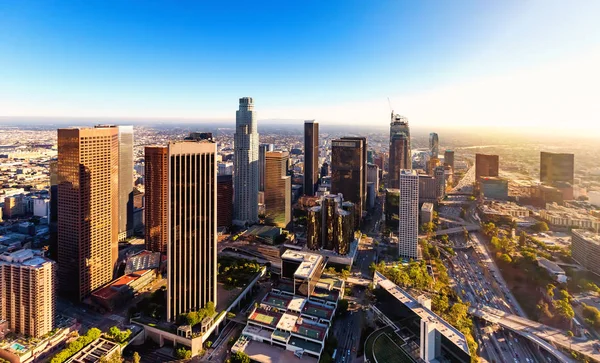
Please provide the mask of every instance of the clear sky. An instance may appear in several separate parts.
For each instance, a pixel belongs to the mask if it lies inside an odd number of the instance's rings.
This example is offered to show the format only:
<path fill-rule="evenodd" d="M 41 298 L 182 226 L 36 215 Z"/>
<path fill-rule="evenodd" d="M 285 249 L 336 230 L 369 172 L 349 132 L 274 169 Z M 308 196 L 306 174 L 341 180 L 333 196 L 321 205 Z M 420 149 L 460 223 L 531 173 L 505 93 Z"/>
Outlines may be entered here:
<path fill-rule="evenodd" d="M 600 130 L 600 0 L 404 1 L 335 0 L 319 1 L 99 1 L 8 0 L 0 2 L 0 116 L 180 118 L 209 120 L 234 119 L 238 97 L 253 96 L 260 119 L 317 119 L 323 123 L 386 124 L 389 119 L 388 96 L 395 111 L 407 116 L 413 125 L 487 125 L 563 127 Z"/>

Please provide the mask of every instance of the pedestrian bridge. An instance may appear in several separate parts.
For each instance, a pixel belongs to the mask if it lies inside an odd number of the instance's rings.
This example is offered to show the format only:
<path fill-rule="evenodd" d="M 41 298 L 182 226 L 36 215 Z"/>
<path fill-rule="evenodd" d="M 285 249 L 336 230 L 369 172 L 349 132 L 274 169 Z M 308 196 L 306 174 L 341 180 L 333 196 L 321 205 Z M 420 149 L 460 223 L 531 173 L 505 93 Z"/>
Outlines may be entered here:
<path fill-rule="evenodd" d="M 471 224 L 463 226 L 457 227 L 434 231 L 433 235 L 438 236 L 444 235 L 448 235 L 460 233 L 463 233 L 465 228 L 468 232 L 478 231 L 480 228 L 480 226 L 475 224 Z M 422 237 L 423 238 L 427 236 L 425 235 L 421 235 L 418 237 Z"/>
<path fill-rule="evenodd" d="M 586 338 L 572 337 L 568 337 L 565 332 L 525 318 L 483 305 L 475 305 L 469 308 L 469 313 L 482 319 L 501 326 L 514 332 L 528 339 L 539 346 L 543 348 L 562 362 L 574 361 L 555 347 L 560 347 L 572 350 L 589 358 L 594 361 L 600 361 L 600 353 L 594 346 L 600 346 L 599 340 L 590 340 Z"/>

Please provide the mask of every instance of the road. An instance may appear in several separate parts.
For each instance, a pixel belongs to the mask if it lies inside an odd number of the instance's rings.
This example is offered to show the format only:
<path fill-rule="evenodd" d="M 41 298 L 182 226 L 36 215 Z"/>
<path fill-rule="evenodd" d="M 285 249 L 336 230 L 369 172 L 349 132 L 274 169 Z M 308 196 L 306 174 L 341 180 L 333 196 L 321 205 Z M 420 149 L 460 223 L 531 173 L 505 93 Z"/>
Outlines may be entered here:
<path fill-rule="evenodd" d="M 350 303 L 349 311 L 345 316 L 341 316 L 336 319 L 331 332 L 338 340 L 338 344 L 335 362 L 350 362 L 356 358 L 356 353 L 360 339 L 361 330 L 363 325 L 364 314 L 363 310 L 364 288 L 359 288 L 355 286 L 352 290 L 352 296 L 345 297 Z"/>

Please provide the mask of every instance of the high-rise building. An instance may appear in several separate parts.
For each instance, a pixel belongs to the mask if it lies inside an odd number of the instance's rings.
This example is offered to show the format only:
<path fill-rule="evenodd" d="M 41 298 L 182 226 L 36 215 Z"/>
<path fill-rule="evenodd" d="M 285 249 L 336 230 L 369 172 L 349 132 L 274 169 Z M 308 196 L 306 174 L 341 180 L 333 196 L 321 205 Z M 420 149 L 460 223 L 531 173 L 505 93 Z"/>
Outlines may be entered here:
<path fill-rule="evenodd" d="M 314 250 L 324 249 L 334 251 L 339 254 L 344 255 L 349 252 L 350 245 L 354 237 L 354 203 L 348 202 L 344 202 L 341 194 L 336 195 L 330 194 L 320 198 L 320 205 L 313 207 L 308 210 L 307 223 L 307 248 Z"/>
<path fill-rule="evenodd" d="M 399 175 L 401 169 L 411 169 L 412 167 L 411 149 L 410 142 L 410 133 L 408 121 L 404 116 L 398 115 L 394 115 L 392 111 L 391 117 L 390 132 L 389 161 L 388 174 L 388 183 L 390 188 L 399 188 Z"/>
<path fill-rule="evenodd" d="M 540 157 L 540 181 L 543 183 L 551 184 L 563 182 L 573 184 L 574 180 L 574 154 L 562 153 L 541 152 Z"/>
<path fill-rule="evenodd" d="M 411 259 L 419 259 L 420 255 L 418 249 L 418 239 L 419 195 L 419 178 L 416 172 L 412 170 L 403 169 L 400 172 L 399 184 L 400 182 L 399 195 L 399 229 L 398 234 L 399 252 L 399 256 Z"/>
<path fill-rule="evenodd" d="M 52 159 L 49 164 L 50 174 L 50 206 L 49 229 L 49 241 L 48 256 L 52 259 L 56 261 L 58 257 L 57 255 L 58 243 L 58 225 L 57 221 L 58 203 L 58 163 L 56 159 Z"/>
<path fill-rule="evenodd" d="M 446 150 L 444 154 L 444 166 L 449 166 L 453 171 L 454 169 L 454 151 L 450 150 Z"/>
<path fill-rule="evenodd" d="M 265 179 L 266 159 L 266 153 L 274 150 L 274 144 L 260 144 L 259 147 L 259 191 L 264 193 L 265 187 Z"/>
<path fill-rule="evenodd" d="M 314 196 L 318 187 L 319 171 L 319 123 L 313 120 L 307 120 L 304 124 L 304 195 Z"/>
<path fill-rule="evenodd" d="M 320 169 L 321 171 L 320 173 L 322 178 L 323 177 L 329 176 L 329 164 L 326 162 L 324 162 L 321 167 Z"/>
<path fill-rule="evenodd" d="M 266 152 L 265 190 L 265 219 L 267 223 L 280 227 L 286 228 L 291 220 L 291 176 L 287 176 L 287 167 L 289 156 L 289 152 L 278 151 Z"/>
<path fill-rule="evenodd" d="M 367 183 L 372 182 L 370 183 L 374 183 L 375 189 L 378 190 L 379 188 L 379 168 L 377 165 L 373 164 L 367 164 Z"/>
<path fill-rule="evenodd" d="M 434 178 L 436 182 L 436 197 L 439 201 L 440 200 L 444 198 L 445 194 L 446 185 L 445 170 L 443 166 L 437 166 L 434 170 L 433 172 Z"/>
<path fill-rule="evenodd" d="M 216 143 L 209 139 L 192 139 L 187 141 L 171 142 L 168 146 L 168 202 L 167 281 L 167 321 L 174 321 L 180 314 L 201 309 L 210 301 L 216 304 L 217 298 L 217 206 Z"/>
<path fill-rule="evenodd" d="M 145 146 L 145 194 L 146 204 L 144 212 L 145 214 L 145 237 L 146 249 L 150 251 L 163 253 L 167 253 L 168 225 L 168 148 L 165 146 Z"/>
<path fill-rule="evenodd" d="M 476 181 L 478 181 L 480 177 L 497 177 L 499 173 L 499 156 L 497 155 L 476 154 L 476 164 L 475 169 L 476 177 Z"/>
<path fill-rule="evenodd" d="M 222 227 L 230 227 L 232 223 L 233 211 L 233 180 L 232 175 L 218 175 L 217 180 L 217 226 Z"/>
<path fill-rule="evenodd" d="M 62 290 L 68 295 L 80 301 L 91 294 L 91 292 L 112 280 L 118 257 L 118 214 L 119 156 L 118 129 L 113 127 L 58 129 L 58 250 L 59 282 Z"/>
<path fill-rule="evenodd" d="M 341 140 L 358 140 L 362 141 L 362 159 L 361 164 L 362 174 L 362 183 L 363 187 L 362 194 L 363 205 L 362 206 L 363 210 L 366 210 L 366 205 L 365 201 L 367 197 L 367 176 L 368 172 L 367 165 L 367 141 L 366 137 L 342 137 Z"/>
<path fill-rule="evenodd" d="M 356 204 L 356 214 L 357 224 L 359 224 L 364 204 L 364 198 L 366 193 L 365 180 L 366 175 L 363 169 L 365 165 L 363 157 L 364 155 L 363 150 L 364 144 L 362 139 L 337 139 L 332 141 L 331 180 L 331 190 L 332 194 L 337 194 L 342 193 L 345 199 Z"/>
<path fill-rule="evenodd" d="M 430 133 L 429 136 L 429 144 L 430 156 L 433 158 L 439 158 L 439 138 L 437 133 Z"/>
<path fill-rule="evenodd" d="M 259 162 L 258 164 L 259 152 L 258 148 L 259 142 L 259 135 L 257 131 L 257 126 L 256 117 L 254 109 L 253 99 L 249 97 L 244 97 L 239 99 L 239 109 L 236 113 L 236 132 L 234 138 L 234 224 L 253 224 L 258 222 Z"/>
<path fill-rule="evenodd" d="M 11 331 L 20 334 L 38 338 L 52 331 L 55 326 L 55 308 L 56 304 L 55 295 L 57 281 L 56 277 L 57 267 L 55 262 L 42 256 L 31 250 L 25 249 L 0 255 L 0 320 L 6 320 Z"/>
<path fill-rule="evenodd" d="M 133 235 L 133 190 L 134 186 L 133 179 L 134 162 L 133 161 L 133 126 L 118 126 L 119 144 L 119 240 L 122 240 Z"/>
<path fill-rule="evenodd" d="M 3 217 L 7 219 L 19 217 L 24 215 L 26 207 L 25 202 L 25 196 L 21 195 L 17 195 L 9 196 L 4 198 Z"/>

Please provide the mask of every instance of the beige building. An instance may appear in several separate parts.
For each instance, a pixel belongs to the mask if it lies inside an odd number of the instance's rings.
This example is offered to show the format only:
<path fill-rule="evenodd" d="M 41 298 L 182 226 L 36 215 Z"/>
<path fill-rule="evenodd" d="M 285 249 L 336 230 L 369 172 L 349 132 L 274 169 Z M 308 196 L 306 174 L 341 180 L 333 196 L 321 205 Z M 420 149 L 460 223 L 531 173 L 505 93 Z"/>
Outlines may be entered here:
<path fill-rule="evenodd" d="M 21 334 L 36 337 L 40 337 L 51 331 L 55 324 L 55 304 L 56 276 L 57 266 L 55 262 L 39 255 L 34 251 L 26 249 L 0 255 L 0 320 L 6 320 L 11 331 Z"/>
<path fill-rule="evenodd" d="M 118 128 L 114 127 L 58 129 L 58 198 L 57 202 L 58 232 L 58 251 L 59 277 L 61 289 L 75 299 L 80 301 L 89 296 L 91 292 L 112 280 L 118 256 L 118 203 L 119 165 Z"/>
<path fill-rule="evenodd" d="M 174 321 L 180 314 L 201 309 L 209 302 L 217 303 L 217 187 L 216 144 L 211 138 L 195 138 L 191 136 L 185 141 L 171 142 L 168 146 L 168 216 L 167 265 L 168 274 L 167 295 L 167 321 Z"/>
<path fill-rule="evenodd" d="M 600 229 L 600 219 L 594 216 L 588 211 L 584 209 L 571 208 L 559 205 L 555 203 L 548 203 L 545 209 L 540 211 L 540 217 L 542 218 L 550 224 L 555 226 L 568 227 L 572 227 L 597 230 Z"/>

